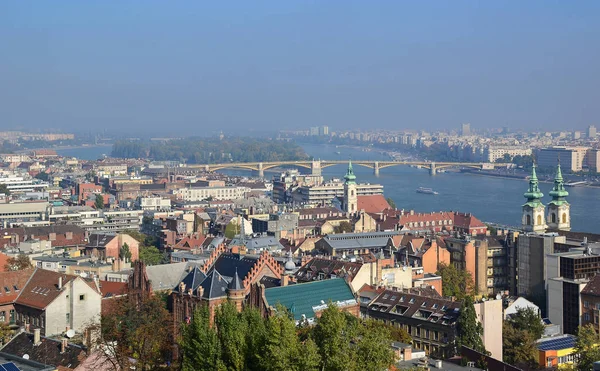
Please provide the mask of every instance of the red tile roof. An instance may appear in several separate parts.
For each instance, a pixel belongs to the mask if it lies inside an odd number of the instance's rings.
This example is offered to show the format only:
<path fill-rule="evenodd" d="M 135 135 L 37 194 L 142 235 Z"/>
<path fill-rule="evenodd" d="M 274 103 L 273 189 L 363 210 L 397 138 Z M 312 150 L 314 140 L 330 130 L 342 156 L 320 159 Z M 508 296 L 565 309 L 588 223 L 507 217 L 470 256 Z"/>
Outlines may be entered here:
<path fill-rule="evenodd" d="M 33 268 L 24 270 L 4 272 L 0 273 L 0 304 L 8 304 L 14 302 L 14 301 L 25 287 L 32 274 L 34 270 Z M 5 287 L 9 289 L 8 293 L 5 289 Z M 18 290 L 13 289 L 15 285 Z"/>
<path fill-rule="evenodd" d="M 202 235 L 201 235 L 197 237 L 189 237 L 187 236 L 180 240 L 173 248 L 174 249 L 193 249 L 202 247 L 202 246 L 206 239 L 206 236 Z"/>
<path fill-rule="evenodd" d="M 62 291 L 58 289 L 59 278 L 62 277 L 62 282 L 63 286 L 78 277 L 41 269 L 35 269 L 26 286 L 21 290 L 20 294 L 16 300 L 16 303 L 27 306 L 33 307 L 39 309 L 44 309 L 58 297 Z"/>
<path fill-rule="evenodd" d="M 122 282 L 99 281 L 102 297 L 104 298 L 120 296 L 125 294 L 127 289 L 127 283 Z"/>
<path fill-rule="evenodd" d="M 358 200 L 357 209 L 359 210 L 363 210 L 368 213 L 374 213 L 381 212 L 387 209 L 391 209 L 391 207 L 383 195 L 365 195 L 361 196 L 357 196 L 357 202 Z"/>
<path fill-rule="evenodd" d="M 483 228 L 487 226 L 470 213 L 464 213 L 454 212 L 454 224 L 459 227 L 467 229 L 468 228 L 472 229 L 475 228 Z"/>

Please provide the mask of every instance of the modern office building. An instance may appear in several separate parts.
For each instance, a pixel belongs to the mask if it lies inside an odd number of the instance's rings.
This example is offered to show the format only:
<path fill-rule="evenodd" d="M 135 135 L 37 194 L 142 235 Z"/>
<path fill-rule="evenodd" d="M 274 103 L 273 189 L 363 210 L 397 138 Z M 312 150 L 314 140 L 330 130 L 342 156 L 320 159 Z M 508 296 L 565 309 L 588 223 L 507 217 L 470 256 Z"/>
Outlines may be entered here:
<path fill-rule="evenodd" d="M 560 163 L 563 168 L 570 172 L 578 172 L 582 170 L 585 162 L 587 152 L 590 148 L 586 147 L 577 147 L 555 146 L 556 147 L 543 148 L 539 150 L 537 157 L 537 165 L 542 168 L 555 168 Z"/>

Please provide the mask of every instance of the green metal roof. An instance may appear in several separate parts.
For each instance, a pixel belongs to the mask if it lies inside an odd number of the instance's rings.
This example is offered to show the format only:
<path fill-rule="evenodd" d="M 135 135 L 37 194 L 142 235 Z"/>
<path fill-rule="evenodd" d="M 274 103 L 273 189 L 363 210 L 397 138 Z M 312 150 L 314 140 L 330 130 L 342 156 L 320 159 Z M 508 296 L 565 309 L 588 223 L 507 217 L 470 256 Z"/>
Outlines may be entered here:
<path fill-rule="evenodd" d="M 529 201 L 526 204 L 534 203 L 533 204 L 541 203 L 540 200 L 543 196 L 543 194 L 539 188 L 537 174 L 536 176 L 535 163 L 532 168 L 532 174 L 529 181 L 529 186 L 528 191 L 524 193 L 524 197 Z"/>
<path fill-rule="evenodd" d="M 560 205 L 567 202 L 563 199 L 569 195 L 564 186 L 564 182 L 561 170 L 559 163 L 557 167 L 557 172 L 554 181 L 554 185 L 553 189 L 548 193 L 553 199 L 552 204 Z"/>
<path fill-rule="evenodd" d="M 344 178 L 347 184 L 354 184 L 356 180 L 356 176 L 354 174 L 352 164 L 350 160 L 349 162 L 347 172 Z"/>
<path fill-rule="evenodd" d="M 274 307 L 280 304 L 288 309 L 293 315 L 295 320 L 300 320 L 303 314 L 309 319 L 315 317 L 314 307 L 329 303 L 329 301 L 336 302 L 343 302 L 349 300 L 356 300 L 350 287 L 344 279 L 336 278 L 306 283 L 302 283 L 286 286 L 269 288 L 265 290 L 265 295 L 268 305 Z"/>

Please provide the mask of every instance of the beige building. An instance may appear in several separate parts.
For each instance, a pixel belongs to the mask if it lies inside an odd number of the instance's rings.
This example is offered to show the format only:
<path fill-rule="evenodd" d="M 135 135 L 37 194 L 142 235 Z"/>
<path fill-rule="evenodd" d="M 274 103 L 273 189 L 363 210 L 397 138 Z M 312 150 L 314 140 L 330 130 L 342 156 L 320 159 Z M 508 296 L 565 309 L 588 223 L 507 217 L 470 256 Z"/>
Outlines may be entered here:
<path fill-rule="evenodd" d="M 227 186 L 225 187 L 192 187 L 184 188 L 174 191 L 185 201 L 199 201 L 211 198 L 214 200 L 230 200 L 244 198 L 246 193 L 250 192 L 250 189 L 246 187 Z"/>
<path fill-rule="evenodd" d="M 476 315 L 483 328 L 482 340 L 486 350 L 490 352 L 492 357 L 498 360 L 502 361 L 503 357 L 502 333 L 503 317 L 503 307 L 502 300 L 487 300 L 474 304 Z"/>
<path fill-rule="evenodd" d="M 586 159 L 586 155 L 589 149 L 588 147 L 574 147 L 556 146 L 554 147 L 544 148 L 539 150 L 537 157 L 537 166 L 544 168 L 550 168 L 548 167 L 556 168 L 559 162 L 562 168 L 572 172 L 577 172 L 582 171 L 584 163 L 587 165 Z"/>
<path fill-rule="evenodd" d="M 519 156 L 530 156 L 532 153 L 532 149 L 530 148 L 510 146 L 490 146 L 485 149 L 484 153 L 484 157 L 485 161 L 492 163 L 498 161 L 496 160 L 501 159 L 507 154 L 512 157 Z"/>
<path fill-rule="evenodd" d="M 27 283 L 23 288 L 15 301 L 16 321 L 17 325 L 23 325 L 27 324 L 33 329 L 40 329 L 42 334 L 46 336 L 60 335 L 71 329 L 80 334 L 86 327 L 99 321 L 101 309 L 101 295 L 99 289 L 94 281 L 87 281 L 80 277 L 40 269 L 36 269 Z"/>

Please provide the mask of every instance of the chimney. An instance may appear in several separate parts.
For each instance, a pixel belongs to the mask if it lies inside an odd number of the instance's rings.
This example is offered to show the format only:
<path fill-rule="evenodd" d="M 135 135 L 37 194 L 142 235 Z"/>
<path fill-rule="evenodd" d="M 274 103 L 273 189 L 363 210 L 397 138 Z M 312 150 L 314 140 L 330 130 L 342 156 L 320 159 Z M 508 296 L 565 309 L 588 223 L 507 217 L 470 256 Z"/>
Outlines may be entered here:
<path fill-rule="evenodd" d="M 287 286 L 289 282 L 289 276 L 287 275 L 282 275 L 281 282 L 281 286 Z"/>
<path fill-rule="evenodd" d="M 66 350 L 68 345 L 68 340 L 66 339 L 62 339 L 61 342 L 61 355 L 63 352 L 64 354 Z"/>
<path fill-rule="evenodd" d="M 62 284 L 63 284 L 62 280 L 62 276 L 60 276 L 58 280 L 58 289 L 61 290 L 62 290 Z"/>
<path fill-rule="evenodd" d="M 41 336 L 40 329 L 34 329 L 34 345 L 39 345 L 41 342 Z"/>

